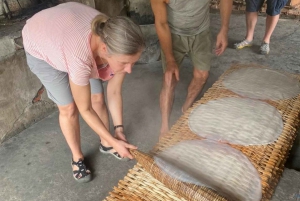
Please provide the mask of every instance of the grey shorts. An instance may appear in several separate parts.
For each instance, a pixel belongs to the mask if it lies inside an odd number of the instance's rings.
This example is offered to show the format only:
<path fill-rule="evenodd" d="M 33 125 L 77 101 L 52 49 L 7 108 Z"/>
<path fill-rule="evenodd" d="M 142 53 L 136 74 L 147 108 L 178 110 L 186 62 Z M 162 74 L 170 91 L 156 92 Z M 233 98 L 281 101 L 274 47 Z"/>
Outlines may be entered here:
<path fill-rule="evenodd" d="M 70 87 L 68 73 L 57 70 L 44 61 L 32 56 L 26 52 L 27 63 L 30 69 L 40 80 L 46 89 L 49 98 L 54 101 L 58 106 L 67 105 L 73 102 L 73 98 Z M 91 94 L 96 94 L 103 93 L 103 88 L 102 81 L 98 79 L 90 79 Z"/>

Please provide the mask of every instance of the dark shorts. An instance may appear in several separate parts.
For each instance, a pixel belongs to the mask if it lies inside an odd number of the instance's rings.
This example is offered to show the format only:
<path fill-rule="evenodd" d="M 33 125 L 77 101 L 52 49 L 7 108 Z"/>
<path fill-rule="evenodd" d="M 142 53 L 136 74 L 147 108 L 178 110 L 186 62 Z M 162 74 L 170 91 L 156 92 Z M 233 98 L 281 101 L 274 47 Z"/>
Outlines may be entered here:
<path fill-rule="evenodd" d="M 274 16 L 280 14 L 282 8 L 287 4 L 288 0 L 266 0 L 267 4 L 267 6 L 266 13 L 271 16 Z M 258 12 L 261 8 L 262 7 L 265 0 L 246 0 L 246 11 L 249 12 Z"/>

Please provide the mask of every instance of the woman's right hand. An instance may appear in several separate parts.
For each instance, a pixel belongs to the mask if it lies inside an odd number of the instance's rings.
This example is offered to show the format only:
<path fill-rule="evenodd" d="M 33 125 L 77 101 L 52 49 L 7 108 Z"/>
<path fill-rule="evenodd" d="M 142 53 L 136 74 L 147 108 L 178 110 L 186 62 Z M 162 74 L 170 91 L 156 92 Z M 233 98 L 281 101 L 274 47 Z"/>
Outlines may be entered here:
<path fill-rule="evenodd" d="M 121 140 L 116 139 L 115 143 L 114 143 L 113 147 L 118 153 L 122 158 L 126 158 L 133 159 L 133 157 L 130 153 L 128 149 L 137 149 L 137 147 Z"/>

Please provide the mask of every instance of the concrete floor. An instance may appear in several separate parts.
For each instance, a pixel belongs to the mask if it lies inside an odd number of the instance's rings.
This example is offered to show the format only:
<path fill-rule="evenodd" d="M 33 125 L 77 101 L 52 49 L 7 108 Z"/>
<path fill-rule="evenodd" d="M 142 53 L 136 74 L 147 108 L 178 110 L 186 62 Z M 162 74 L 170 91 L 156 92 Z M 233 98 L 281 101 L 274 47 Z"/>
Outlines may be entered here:
<path fill-rule="evenodd" d="M 121 162 L 110 156 L 101 154 L 98 149 L 98 136 L 81 120 L 82 149 L 94 174 L 94 178 L 92 182 L 85 184 L 80 184 L 74 181 L 71 172 L 71 155 L 58 124 L 58 113 L 56 112 L 0 145 L 0 167 L 1 171 L 0 194 L 0 201 L 50 201 L 74 201 L 78 200 L 99 201 L 105 198 L 112 189 L 126 174 L 128 169 L 134 165 L 137 161 Z M 245 34 L 244 15 L 232 15 L 229 36 L 229 47 L 222 56 L 213 58 L 210 76 L 202 93 L 206 91 L 231 64 L 239 62 L 244 63 L 255 62 L 276 69 L 282 69 L 289 72 L 300 73 L 300 25 L 298 20 L 280 20 L 273 36 L 270 55 L 266 56 L 258 54 L 259 46 L 264 33 L 264 17 L 260 17 L 256 28 L 255 45 L 250 48 L 238 51 L 231 48 L 233 43 L 243 38 Z M 127 76 L 124 85 L 124 124 L 128 141 L 137 146 L 146 153 L 157 143 L 160 125 L 159 96 L 162 78 L 161 62 L 156 62 L 145 65 L 136 65 L 132 74 Z M 180 82 L 176 89 L 176 95 L 170 124 L 174 124 L 181 114 L 181 107 L 185 99 L 187 87 L 191 78 L 192 67 L 189 60 L 185 60 L 181 69 Z M 300 193 L 300 173 L 292 171 L 293 175 L 283 181 L 273 200 L 296 200 Z M 211 14 L 212 25 L 211 29 L 214 40 L 219 27 L 220 22 L 218 14 Z"/>

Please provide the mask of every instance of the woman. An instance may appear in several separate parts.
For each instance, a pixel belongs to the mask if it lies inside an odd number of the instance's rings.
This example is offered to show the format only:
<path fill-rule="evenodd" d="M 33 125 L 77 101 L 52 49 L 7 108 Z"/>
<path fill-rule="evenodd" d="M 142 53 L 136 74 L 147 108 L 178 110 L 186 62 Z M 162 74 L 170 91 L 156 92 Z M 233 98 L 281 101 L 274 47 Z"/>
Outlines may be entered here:
<path fill-rule="evenodd" d="M 80 146 L 79 111 L 86 123 L 100 136 L 100 152 L 113 154 L 118 159 L 133 158 L 128 149 L 136 149 L 136 147 L 127 143 L 123 130 L 121 86 L 126 73 L 130 73 L 134 64 L 139 58 L 145 45 L 139 27 L 126 17 L 118 17 L 110 18 L 94 9 L 79 3 L 69 2 L 41 11 L 28 20 L 22 31 L 24 46 L 26 53 L 28 65 L 33 73 L 41 80 L 47 91 L 48 97 L 58 105 L 60 126 L 72 153 L 72 166 L 74 179 L 80 182 L 91 181 L 91 172 L 84 163 L 84 157 Z M 108 114 L 101 81 L 108 81 L 107 88 L 107 96 L 109 109 L 115 126 L 115 137 L 111 136 L 108 130 L 109 126 Z"/>

